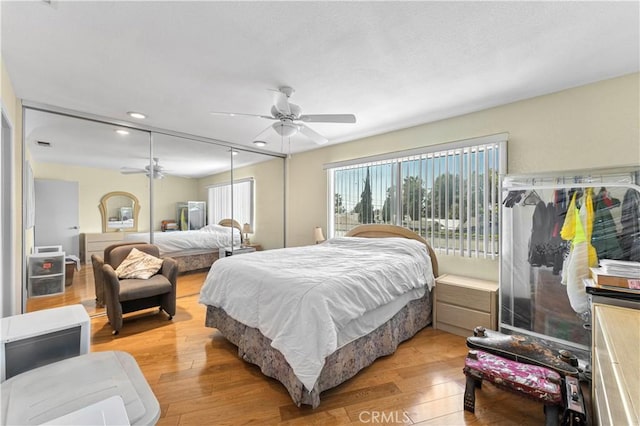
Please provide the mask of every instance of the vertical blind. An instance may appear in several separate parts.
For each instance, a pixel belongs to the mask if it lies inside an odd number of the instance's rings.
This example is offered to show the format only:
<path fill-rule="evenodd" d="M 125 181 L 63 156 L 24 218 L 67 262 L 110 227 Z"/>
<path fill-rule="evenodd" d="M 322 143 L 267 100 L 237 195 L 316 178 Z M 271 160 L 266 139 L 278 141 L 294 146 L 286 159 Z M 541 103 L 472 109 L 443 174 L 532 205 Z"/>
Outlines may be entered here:
<path fill-rule="evenodd" d="M 233 185 L 226 183 L 215 185 L 208 187 L 208 223 L 217 224 L 220 220 L 232 218 L 241 224 L 248 223 L 254 228 L 253 217 L 254 181 L 252 177 L 248 179 L 234 181 Z M 233 198 L 232 195 L 232 186 L 233 188 Z"/>
<path fill-rule="evenodd" d="M 357 225 L 365 223 L 383 223 L 399 225 L 410 229 L 427 239 L 433 248 L 447 254 L 490 257 L 497 255 L 499 247 L 499 176 L 506 173 L 506 133 L 433 146 L 342 163 L 336 163 L 324 166 L 328 170 L 329 206 L 328 236 L 341 236 Z"/>

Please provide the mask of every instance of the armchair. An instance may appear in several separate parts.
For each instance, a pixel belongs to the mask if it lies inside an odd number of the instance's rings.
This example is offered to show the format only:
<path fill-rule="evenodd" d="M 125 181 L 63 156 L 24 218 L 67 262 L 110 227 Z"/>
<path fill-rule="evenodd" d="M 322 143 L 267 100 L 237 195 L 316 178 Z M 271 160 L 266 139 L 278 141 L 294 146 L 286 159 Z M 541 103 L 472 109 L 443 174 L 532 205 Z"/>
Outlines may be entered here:
<path fill-rule="evenodd" d="M 108 318 L 113 330 L 113 335 L 118 334 L 123 324 L 122 314 L 157 306 L 168 314 L 170 321 L 175 314 L 176 304 L 177 262 L 171 258 L 164 258 L 160 271 L 148 279 L 119 279 L 115 272 L 115 270 L 129 254 L 133 248 L 159 258 L 159 250 L 155 245 L 144 243 L 113 244 L 105 249 L 104 263 L 101 268 L 104 288 L 104 297 Z"/>
<path fill-rule="evenodd" d="M 96 254 L 91 255 L 92 266 L 93 268 L 96 308 L 101 308 L 105 306 L 104 287 L 104 275 L 101 267 L 106 263 L 111 265 L 110 258 L 110 252 L 112 248 L 119 246 L 131 244 L 145 244 L 145 242 L 126 242 L 124 243 L 119 243 L 106 247 L 104 251 L 104 256 L 94 255 Z"/>

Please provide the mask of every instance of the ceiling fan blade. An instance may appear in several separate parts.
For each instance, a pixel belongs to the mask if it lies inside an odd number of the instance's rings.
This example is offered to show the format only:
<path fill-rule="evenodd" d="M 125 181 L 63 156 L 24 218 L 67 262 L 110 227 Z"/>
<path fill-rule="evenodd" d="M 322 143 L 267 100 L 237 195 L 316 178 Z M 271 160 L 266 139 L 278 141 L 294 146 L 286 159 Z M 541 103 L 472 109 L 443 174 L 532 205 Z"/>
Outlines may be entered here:
<path fill-rule="evenodd" d="M 288 98 L 286 94 L 280 91 L 275 93 L 275 99 L 274 103 L 277 110 L 281 113 L 285 115 L 289 115 L 291 114 L 291 110 L 289 104 Z"/>
<path fill-rule="evenodd" d="M 342 123 L 355 123 L 356 119 L 355 115 L 351 114 L 316 114 L 312 115 L 301 115 L 298 119 L 307 122 L 319 122 Z"/>
<path fill-rule="evenodd" d="M 271 125 L 270 125 L 262 131 L 252 139 L 252 142 L 258 140 L 262 140 L 266 138 L 266 137 L 272 130 L 273 129 Z"/>
<path fill-rule="evenodd" d="M 219 115 L 233 117 L 233 116 L 252 117 L 256 117 L 266 119 L 275 120 L 275 118 L 271 116 L 252 114 L 239 113 L 229 112 L 210 112 L 211 115 Z"/>
<path fill-rule="evenodd" d="M 301 125 L 298 125 L 299 129 L 299 131 L 310 139 L 315 143 L 320 145 L 324 144 L 328 142 L 328 139 L 311 129 L 303 124 L 299 124 Z"/>
<path fill-rule="evenodd" d="M 148 173 L 148 170 L 141 169 L 125 168 L 121 168 L 120 172 L 123 174 L 133 174 Z"/>

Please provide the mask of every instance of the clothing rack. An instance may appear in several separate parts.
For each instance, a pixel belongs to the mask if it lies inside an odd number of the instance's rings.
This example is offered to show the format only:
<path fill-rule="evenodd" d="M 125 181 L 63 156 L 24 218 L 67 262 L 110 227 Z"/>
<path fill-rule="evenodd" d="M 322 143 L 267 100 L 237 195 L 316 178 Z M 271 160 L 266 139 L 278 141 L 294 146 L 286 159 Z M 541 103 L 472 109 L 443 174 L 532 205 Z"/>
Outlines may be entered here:
<path fill-rule="evenodd" d="M 538 207 L 531 204 L 523 204 L 522 200 L 533 191 L 549 205 L 552 197 L 548 192 L 593 188 L 596 194 L 601 187 L 616 192 L 619 198 L 622 193 L 626 194 L 629 190 L 640 195 L 640 166 L 634 166 L 610 169 L 568 171 L 562 172 L 522 175 L 507 175 L 502 177 L 501 188 L 504 201 L 517 201 L 501 205 L 500 308 L 500 327 L 502 331 L 533 335 L 579 350 L 589 351 L 590 345 L 588 332 L 583 329 L 583 321 L 572 309 L 568 303 L 560 302 L 559 292 L 567 294 L 565 288 L 560 282 L 561 277 L 555 269 L 556 264 L 531 264 L 528 255 L 532 246 L 534 225 L 538 224 L 532 217 Z M 567 196 L 563 201 L 568 205 L 570 200 Z"/>
<path fill-rule="evenodd" d="M 502 182 L 503 189 L 519 189 L 523 190 L 544 189 L 557 189 L 588 188 L 598 186 L 633 188 L 640 193 L 640 166 L 634 166 L 621 168 L 566 172 L 561 172 L 531 175 L 507 175 L 503 177 Z"/>

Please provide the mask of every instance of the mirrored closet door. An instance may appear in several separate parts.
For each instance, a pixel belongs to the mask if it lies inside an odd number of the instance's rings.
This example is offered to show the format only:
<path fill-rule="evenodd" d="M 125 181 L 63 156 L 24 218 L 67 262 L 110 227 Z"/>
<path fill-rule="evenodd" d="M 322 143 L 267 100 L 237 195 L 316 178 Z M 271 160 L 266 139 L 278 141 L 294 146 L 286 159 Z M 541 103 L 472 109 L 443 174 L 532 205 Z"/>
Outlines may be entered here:
<path fill-rule="evenodd" d="M 26 107 L 24 111 L 25 205 L 24 254 L 26 266 L 40 249 L 64 252 L 66 285 L 48 288 L 31 297 L 33 273 L 27 272 L 22 288 L 28 311 L 79 303 L 92 315 L 105 313 L 96 286 L 90 255 L 102 255 L 106 246 L 125 241 L 147 241 L 160 246 L 161 255 L 176 256 L 181 264 L 181 273 L 205 272 L 219 253 L 218 247 L 234 249 L 250 247 L 258 250 L 284 247 L 284 160 L 282 155 L 255 152 L 221 144 L 207 138 L 191 137 L 157 129 L 149 131 L 48 111 Z M 204 232 L 222 232 L 214 247 L 196 241 Z M 57 195 L 48 190 L 36 191 L 41 182 L 72 188 Z M 62 238 L 52 230 L 67 230 L 74 234 L 69 243 L 62 243 Z M 54 213 L 47 203 L 64 208 L 62 213 Z M 75 214 L 77 219 L 69 225 L 67 219 Z M 186 239 L 186 243 L 172 241 L 178 237 Z"/>

